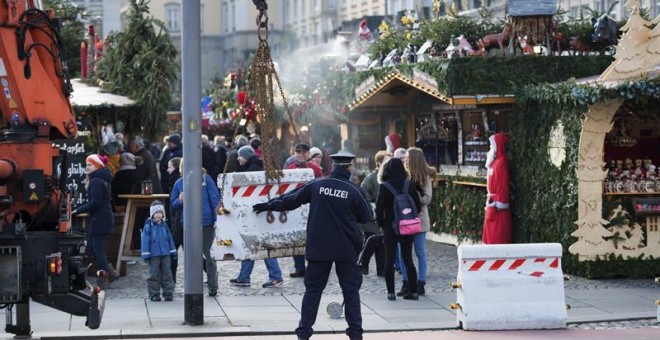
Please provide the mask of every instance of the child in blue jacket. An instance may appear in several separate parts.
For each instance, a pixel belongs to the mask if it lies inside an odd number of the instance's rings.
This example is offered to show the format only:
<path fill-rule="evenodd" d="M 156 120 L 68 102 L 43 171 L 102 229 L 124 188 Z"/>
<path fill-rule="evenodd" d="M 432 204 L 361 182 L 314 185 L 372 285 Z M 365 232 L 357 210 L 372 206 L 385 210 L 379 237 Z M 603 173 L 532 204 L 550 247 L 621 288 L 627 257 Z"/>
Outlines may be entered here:
<path fill-rule="evenodd" d="M 151 301 L 161 301 L 160 292 L 162 286 L 163 296 L 165 301 L 173 301 L 174 283 L 171 268 L 172 259 L 177 257 L 177 251 L 167 223 L 165 222 L 164 207 L 163 203 L 159 201 L 154 201 L 150 208 L 150 217 L 146 221 L 142 231 L 141 244 L 141 255 L 143 260 L 149 264 L 149 276 L 147 280 L 149 297 Z"/>

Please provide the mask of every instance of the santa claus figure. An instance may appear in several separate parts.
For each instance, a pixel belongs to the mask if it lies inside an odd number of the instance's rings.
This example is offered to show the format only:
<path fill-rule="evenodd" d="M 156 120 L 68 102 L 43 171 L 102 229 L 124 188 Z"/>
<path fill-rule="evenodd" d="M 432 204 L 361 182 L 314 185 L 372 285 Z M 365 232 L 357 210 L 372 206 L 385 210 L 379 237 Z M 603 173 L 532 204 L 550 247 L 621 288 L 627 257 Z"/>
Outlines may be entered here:
<path fill-rule="evenodd" d="M 394 132 L 392 132 L 387 136 L 385 137 L 386 151 L 390 153 L 394 153 L 395 150 L 401 147 L 400 138 L 401 138 L 399 134 Z"/>
<path fill-rule="evenodd" d="M 511 216 L 509 208 L 509 180 L 508 159 L 506 153 L 506 147 L 508 143 L 508 137 L 503 133 L 497 133 L 489 138 L 490 144 L 490 149 L 487 155 L 486 165 L 487 171 L 487 200 L 485 210 L 485 218 L 482 239 L 484 244 L 504 244 L 512 242 L 512 229 Z"/>
<path fill-rule="evenodd" d="M 359 37 L 362 39 L 368 41 L 366 42 L 371 42 L 373 38 L 372 34 L 370 30 L 367 25 L 368 24 L 366 19 L 362 19 L 359 25 Z"/>

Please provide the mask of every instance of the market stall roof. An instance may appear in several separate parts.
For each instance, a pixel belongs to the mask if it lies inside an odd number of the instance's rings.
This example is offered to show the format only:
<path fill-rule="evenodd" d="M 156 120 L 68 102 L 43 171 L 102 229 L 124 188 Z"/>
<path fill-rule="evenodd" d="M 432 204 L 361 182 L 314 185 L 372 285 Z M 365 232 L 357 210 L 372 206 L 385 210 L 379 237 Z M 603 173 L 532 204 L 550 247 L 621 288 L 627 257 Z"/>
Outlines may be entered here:
<path fill-rule="evenodd" d="M 449 102 L 449 98 L 445 97 L 437 90 L 437 86 L 431 84 L 416 82 L 412 79 L 396 71 L 387 75 L 382 79 L 376 82 L 373 76 L 366 80 L 356 88 L 356 99 L 348 105 L 351 110 L 355 110 L 356 108 L 365 109 L 376 107 L 405 107 L 416 96 L 418 91 L 422 92 L 439 100 Z"/>
<path fill-rule="evenodd" d="M 102 92 L 102 89 L 98 87 L 90 86 L 84 83 L 79 79 L 72 79 L 71 81 L 74 91 L 70 99 L 72 106 L 82 107 L 95 106 L 115 106 L 119 107 L 135 105 L 135 101 L 127 97 L 106 92 Z"/>
<path fill-rule="evenodd" d="M 557 0 L 508 0 L 508 12 L 509 16 L 513 17 L 526 16 L 551 16 L 556 14 L 558 7 Z"/>
<path fill-rule="evenodd" d="M 439 92 L 437 84 L 432 77 L 418 70 L 414 70 L 412 77 L 404 75 L 397 71 L 392 72 L 377 82 L 373 76 L 368 78 L 361 84 L 356 87 L 355 100 L 349 104 L 350 110 L 370 110 L 376 108 L 401 108 L 406 107 L 415 96 L 420 92 L 451 105 L 499 104 L 506 103 L 515 103 L 515 98 L 511 95 L 491 95 L 487 94 L 446 96 Z"/>

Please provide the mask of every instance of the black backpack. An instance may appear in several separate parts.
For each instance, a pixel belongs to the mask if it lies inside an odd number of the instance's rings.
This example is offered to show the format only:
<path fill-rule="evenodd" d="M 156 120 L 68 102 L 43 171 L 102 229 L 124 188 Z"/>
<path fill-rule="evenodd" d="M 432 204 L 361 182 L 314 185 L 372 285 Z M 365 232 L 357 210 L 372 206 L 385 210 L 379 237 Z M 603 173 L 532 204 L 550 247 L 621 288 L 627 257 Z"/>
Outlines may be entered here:
<path fill-rule="evenodd" d="M 405 179 L 404 186 L 402 192 L 397 192 L 393 186 L 389 183 L 383 182 L 384 186 L 394 195 L 393 204 L 394 218 L 392 224 L 393 229 L 396 235 L 413 235 L 421 232 L 421 222 L 418 216 L 418 212 L 414 201 L 408 192 L 409 192 L 410 180 Z"/>

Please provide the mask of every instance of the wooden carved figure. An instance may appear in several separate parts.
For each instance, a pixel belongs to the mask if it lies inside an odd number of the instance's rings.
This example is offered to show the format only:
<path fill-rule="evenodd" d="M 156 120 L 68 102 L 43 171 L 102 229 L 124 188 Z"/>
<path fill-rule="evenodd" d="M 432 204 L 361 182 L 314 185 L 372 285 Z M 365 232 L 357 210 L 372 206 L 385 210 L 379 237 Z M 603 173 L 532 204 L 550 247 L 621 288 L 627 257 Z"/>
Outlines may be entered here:
<path fill-rule="evenodd" d="M 522 37 L 518 36 L 518 41 L 523 52 L 523 54 L 527 55 L 531 55 L 535 54 L 533 46 L 530 46 L 532 45 L 528 43 L 528 36 L 526 35 Z"/>
<path fill-rule="evenodd" d="M 573 36 L 570 40 L 569 45 L 569 50 L 573 52 L 571 53 L 574 55 L 587 55 L 590 50 L 590 47 L 588 43 L 581 38 L 577 36 Z"/>
<path fill-rule="evenodd" d="M 565 46 L 566 39 L 565 35 L 561 32 L 559 31 L 558 26 L 558 22 L 556 21 L 552 21 L 551 28 L 550 26 L 551 32 L 552 40 L 550 48 L 552 52 L 553 51 L 557 52 L 557 55 L 561 55 L 562 51 L 562 47 Z"/>
<path fill-rule="evenodd" d="M 490 47 L 492 45 L 497 44 L 503 56 L 504 54 L 504 47 L 503 42 L 508 39 L 511 29 L 511 25 L 508 21 L 504 26 L 503 31 L 500 33 L 489 34 L 481 38 L 477 42 L 478 47 L 481 51 L 485 52 L 486 48 Z"/>

